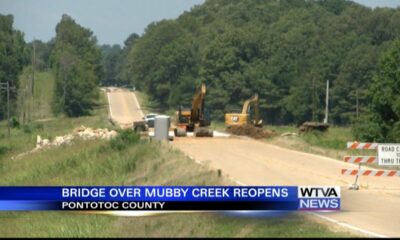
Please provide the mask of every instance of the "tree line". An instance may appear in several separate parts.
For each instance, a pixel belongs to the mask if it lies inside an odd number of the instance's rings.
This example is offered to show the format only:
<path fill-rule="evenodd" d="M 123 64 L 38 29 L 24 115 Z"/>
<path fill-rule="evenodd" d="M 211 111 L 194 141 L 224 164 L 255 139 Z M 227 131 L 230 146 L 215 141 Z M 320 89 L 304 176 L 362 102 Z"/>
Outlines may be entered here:
<path fill-rule="evenodd" d="M 372 140 L 398 141 L 400 130 L 399 94 L 400 90 L 399 62 L 400 10 L 389 8 L 372 9 L 350 1 L 340 0 L 273 0 L 269 1 L 255 0 L 207 0 L 204 4 L 196 6 L 173 20 L 164 20 L 149 24 L 142 35 L 131 34 L 122 46 L 98 45 L 96 38 L 90 30 L 81 26 L 65 14 L 56 28 L 56 37 L 47 43 L 36 41 L 25 46 L 21 37 L 19 52 L 15 57 L 20 59 L 20 66 L 27 62 L 27 53 L 34 46 L 42 69 L 51 68 L 56 78 L 54 110 L 72 116 L 88 115 L 96 102 L 99 85 L 134 86 L 148 95 L 156 105 L 163 109 L 175 109 L 180 105 L 189 105 L 195 88 L 202 82 L 206 82 L 208 89 L 206 104 L 214 120 L 222 120 L 225 112 L 240 108 L 243 101 L 257 92 L 260 97 L 260 108 L 264 122 L 275 124 L 297 124 L 307 121 L 322 121 L 325 104 L 325 82 L 330 80 L 330 123 L 341 125 L 352 125 L 357 139 Z M 23 34 L 15 30 L 7 33 L 10 39 Z"/>
<path fill-rule="evenodd" d="M 14 19 L 12 15 L 0 15 L 0 83 L 9 83 L 10 89 L 10 93 L 11 109 L 15 109 L 17 94 L 17 90 L 19 86 L 18 77 L 24 67 L 29 61 L 29 51 L 25 43 L 22 32 L 13 28 L 13 23 Z M 6 89 L 0 86 L 0 120 L 6 118 L 7 108 L 7 96 Z"/>
<path fill-rule="evenodd" d="M 164 20 L 148 25 L 143 35 L 138 38 L 129 46 L 125 46 L 124 55 L 119 66 L 119 72 L 125 72 L 115 80 L 129 83 L 149 95 L 158 106 L 165 109 L 175 109 L 182 104 L 189 105 L 194 90 L 201 82 L 205 82 L 208 87 L 206 102 L 214 120 L 223 120 L 224 113 L 240 107 L 244 100 L 256 93 L 260 95 L 260 106 L 264 121 L 273 124 L 299 124 L 305 121 L 322 121 L 324 114 L 326 81 L 330 81 L 330 114 L 329 122 L 338 125 L 354 125 L 355 136 L 364 139 L 393 139 L 388 132 L 393 126 L 398 129 L 400 113 L 396 110 L 389 110 L 396 97 L 388 98 L 386 92 L 379 91 L 378 85 L 383 83 L 382 68 L 387 68 L 386 59 L 391 49 L 396 49 L 396 42 L 400 35 L 400 9 L 386 8 L 378 8 L 372 9 L 350 1 L 340 0 L 317 0 L 307 1 L 273 0 L 269 1 L 255 0 L 207 0 L 204 4 L 196 6 L 174 20 Z M 392 82 L 388 82 L 387 89 L 392 89 L 394 95 L 398 94 L 398 89 L 393 84 L 399 81 L 399 76 L 392 74 Z M 378 92 L 384 96 L 388 106 L 384 107 L 375 96 Z M 399 61 L 394 61 L 393 67 L 398 67 Z M 370 112 L 378 112 L 379 118 Z M 393 113 L 384 117 L 383 113 Z M 394 130 L 397 135 L 400 130 Z"/>
<path fill-rule="evenodd" d="M 104 77 L 104 72 L 102 62 L 102 54 L 96 38 L 91 30 L 81 26 L 70 17 L 64 14 L 56 27 L 56 36 L 48 42 L 43 42 L 37 39 L 27 44 L 23 38 L 23 33 L 12 28 L 14 18 L 10 15 L 0 15 L 0 82 L 4 82 L 8 81 L 13 89 L 11 96 L 12 107 L 11 109 L 12 115 L 16 116 L 16 102 L 19 85 L 19 77 L 24 67 L 29 65 L 28 71 L 31 72 L 31 78 L 30 91 L 33 95 L 33 85 L 35 81 L 33 71 L 52 71 L 55 78 L 55 84 L 53 104 L 53 109 L 56 114 L 61 113 L 74 117 L 90 114 L 90 112 L 96 103 L 98 98 L 98 86 Z M 4 119 L 6 108 L 5 100 L 6 96 L 3 91 L 0 96 L 1 103 L 0 112 L 0 119 Z"/>

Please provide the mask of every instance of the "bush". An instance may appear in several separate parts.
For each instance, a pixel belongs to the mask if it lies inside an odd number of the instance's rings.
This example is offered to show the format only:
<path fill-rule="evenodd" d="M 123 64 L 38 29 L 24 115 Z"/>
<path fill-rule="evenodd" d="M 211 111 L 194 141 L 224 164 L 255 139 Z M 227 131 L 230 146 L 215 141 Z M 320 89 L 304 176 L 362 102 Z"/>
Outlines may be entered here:
<path fill-rule="evenodd" d="M 19 128 L 20 126 L 20 124 L 16 117 L 12 117 L 11 121 L 10 122 L 11 127 L 14 128 Z"/>
<path fill-rule="evenodd" d="M 354 123 L 352 127 L 352 132 L 355 138 L 355 140 L 360 141 L 372 142 L 377 141 L 377 142 L 382 141 L 386 138 L 382 135 L 381 127 L 376 118 L 374 118 L 372 114 L 368 113 L 367 114 L 361 115 L 360 119 L 354 122 Z"/>
<path fill-rule="evenodd" d="M 110 141 L 110 146 L 112 149 L 120 151 L 131 145 L 132 145 L 138 142 L 140 138 L 140 136 L 131 129 L 126 129 L 128 130 L 121 130 L 117 136 Z"/>
<path fill-rule="evenodd" d="M 32 133 L 32 127 L 30 125 L 26 124 L 27 125 L 23 125 L 23 129 L 24 133 L 28 133 L 28 134 Z"/>
<path fill-rule="evenodd" d="M 0 156 L 5 155 L 9 150 L 10 152 L 10 147 L 4 146 L 0 146 Z"/>
<path fill-rule="evenodd" d="M 44 128 L 43 124 L 42 123 L 32 122 L 34 123 L 27 124 L 23 126 L 23 129 L 24 133 L 31 133 L 36 130 L 43 130 Z"/>

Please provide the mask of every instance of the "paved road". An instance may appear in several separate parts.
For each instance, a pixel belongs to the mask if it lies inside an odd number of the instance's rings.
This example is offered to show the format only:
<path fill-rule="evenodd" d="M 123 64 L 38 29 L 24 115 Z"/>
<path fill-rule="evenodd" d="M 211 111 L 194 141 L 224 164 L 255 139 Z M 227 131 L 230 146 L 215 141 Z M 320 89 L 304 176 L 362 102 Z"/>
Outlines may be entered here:
<path fill-rule="evenodd" d="M 108 88 L 107 93 L 110 108 L 109 109 L 109 115 L 111 120 L 116 124 L 123 128 L 128 128 L 132 127 L 132 122 L 142 120 L 143 114 L 141 110 L 136 97 L 135 94 L 127 90 L 116 88 Z"/>
<path fill-rule="evenodd" d="M 360 177 L 362 189 L 358 191 L 351 191 L 346 188 L 354 182 L 354 177 L 341 175 L 339 171 L 343 168 L 356 169 L 355 165 L 316 155 L 291 150 L 251 139 L 231 138 L 220 139 L 216 138 L 210 139 L 176 139 L 172 144 L 201 163 L 209 164 L 211 168 L 219 169 L 240 184 L 251 185 L 337 185 L 342 186 L 342 211 L 338 213 L 325 213 L 321 216 L 333 222 L 338 222 L 343 225 L 374 236 L 400 236 L 400 177 Z"/>
<path fill-rule="evenodd" d="M 373 236 L 383 236 L 400 237 L 400 177 L 361 177 L 360 181 L 362 188 L 358 191 L 347 190 L 348 186 L 354 181 L 354 177 L 342 176 L 339 171 L 343 168 L 349 168 L 356 169 L 356 165 L 321 156 L 291 150 L 251 139 L 235 137 L 229 138 L 176 138 L 172 143 L 174 147 L 178 148 L 201 163 L 206 164 L 213 168 L 218 169 L 240 184 L 253 185 L 338 185 L 342 186 L 342 211 L 338 213 L 329 213 L 317 214 L 331 224 L 336 224 Z M 122 93 L 114 92 L 109 95 L 111 112 L 114 120 L 125 124 L 139 118 L 142 114 L 133 93 Z"/>

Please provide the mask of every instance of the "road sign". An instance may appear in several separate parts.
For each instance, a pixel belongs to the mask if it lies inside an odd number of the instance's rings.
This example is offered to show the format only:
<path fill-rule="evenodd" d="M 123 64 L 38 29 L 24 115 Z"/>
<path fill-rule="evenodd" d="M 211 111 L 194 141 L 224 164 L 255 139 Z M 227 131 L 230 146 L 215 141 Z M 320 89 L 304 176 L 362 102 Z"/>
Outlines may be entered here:
<path fill-rule="evenodd" d="M 379 144 L 378 147 L 378 165 L 383 165 L 387 166 L 400 165 L 400 144 Z"/>

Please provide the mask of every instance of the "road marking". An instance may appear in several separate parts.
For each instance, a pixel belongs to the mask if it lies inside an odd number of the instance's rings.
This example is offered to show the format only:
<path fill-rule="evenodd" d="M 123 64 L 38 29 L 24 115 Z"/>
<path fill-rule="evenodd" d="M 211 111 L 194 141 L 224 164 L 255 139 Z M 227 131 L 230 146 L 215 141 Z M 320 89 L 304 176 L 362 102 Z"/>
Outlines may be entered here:
<path fill-rule="evenodd" d="M 247 185 L 237 180 L 234 181 L 239 185 L 244 186 L 245 186 Z"/>
<path fill-rule="evenodd" d="M 113 116 L 112 111 L 110 99 L 110 95 L 109 94 L 111 93 L 107 92 L 107 96 L 109 107 L 110 118 L 112 119 L 113 118 L 112 114 Z"/>
<path fill-rule="evenodd" d="M 140 108 L 138 100 L 136 96 L 132 91 L 131 93 L 133 96 L 134 97 L 137 109 L 140 113 L 142 118 L 144 115 Z"/>
<path fill-rule="evenodd" d="M 375 237 L 384 238 L 388 238 L 388 236 L 372 232 L 358 227 L 354 226 L 350 224 L 344 223 L 332 218 L 322 215 L 318 213 L 312 212 L 307 212 L 310 214 L 320 218 L 327 221 L 341 226 L 347 228 L 351 229 L 354 231 L 360 232 L 367 235 Z M 249 186 L 237 180 L 234 180 L 236 183 L 242 186 Z"/>
<path fill-rule="evenodd" d="M 346 227 L 355 231 L 361 232 L 361 233 L 375 237 L 384 238 L 388 238 L 388 236 L 372 232 L 346 223 L 341 222 L 332 218 L 327 217 L 317 213 L 314 213 L 310 212 L 309 214 L 313 215 L 330 222 L 341 226 Z"/>

